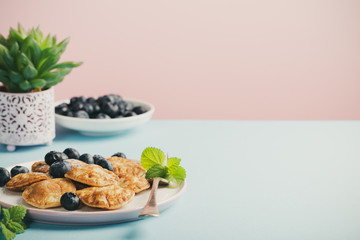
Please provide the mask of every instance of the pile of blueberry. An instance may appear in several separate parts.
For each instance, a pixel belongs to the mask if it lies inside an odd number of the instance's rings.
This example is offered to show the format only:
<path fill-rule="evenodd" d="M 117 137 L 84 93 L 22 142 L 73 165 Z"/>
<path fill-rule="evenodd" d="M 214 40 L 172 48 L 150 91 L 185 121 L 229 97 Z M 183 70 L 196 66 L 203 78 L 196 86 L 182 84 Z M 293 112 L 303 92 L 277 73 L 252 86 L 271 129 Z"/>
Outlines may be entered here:
<path fill-rule="evenodd" d="M 133 104 L 125 100 L 120 96 L 116 94 L 110 94 L 102 96 L 96 99 L 92 97 L 86 98 L 84 96 L 76 97 L 72 97 L 69 104 L 65 103 L 60 104 L 55 107 L 55 112 L 60 115 L 72 117 L 83 118 L 102 119 L 119 118 L 135 116 L 147 112 L 147 110 L 142 106 L 133 106 Z"/>
<path fill-rule="evenodd" d="M 72 165 L 66 160 L 69 159 L 76 159 L 84 162 L 88 164 L 96 164 L 108 170 L 113 171 L 113 164 L 104 157 L 100 155 L 91 155 L 87 153 L 80 155 L 76 149 L 72 148 L 66 148 L 63 152 L 53 151 L 48 152 L 45 156 L 44 159 L 47 164 L 50 165 L 49 172 L 50 176 L 54 178 L 63 178 L 66 173 L 67 172 L 72 169 Z M 18 174 L 23 173 L 30 173 L 29 169 L 23 166 L 16 166 L 11 169 L 10 174 L 7 169 L 0 167 L 0 187 L 3 187 L 10 179 Z M 68 191 L 67 193 L 63 194 L 60 201 L 63 207 L 68 210 L 75 210 L 79 207 L 80 201 L 77 195 Z M 116 156 L 126 158 L 126 154 L 119 152 L 116 153 L 111 156 Z"/>

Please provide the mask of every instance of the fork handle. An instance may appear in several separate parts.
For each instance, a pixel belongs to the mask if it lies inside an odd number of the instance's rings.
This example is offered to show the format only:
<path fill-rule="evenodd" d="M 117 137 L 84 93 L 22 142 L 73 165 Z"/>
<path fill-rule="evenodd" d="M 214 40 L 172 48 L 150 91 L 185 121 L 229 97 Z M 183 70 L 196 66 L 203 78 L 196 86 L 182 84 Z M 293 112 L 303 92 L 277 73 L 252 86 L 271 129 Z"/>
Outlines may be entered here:
<path fill-rule="evenodd" d="M 149 198 L 144 208 L 140 214 L 139 217 L 150 216 L 159 216 L 159 212 L 158 207 L 156 201 L 156 192 L 159 184 L 160 178 L 155 178 L 153 179 L 152 188 L 149 197 Z"/>

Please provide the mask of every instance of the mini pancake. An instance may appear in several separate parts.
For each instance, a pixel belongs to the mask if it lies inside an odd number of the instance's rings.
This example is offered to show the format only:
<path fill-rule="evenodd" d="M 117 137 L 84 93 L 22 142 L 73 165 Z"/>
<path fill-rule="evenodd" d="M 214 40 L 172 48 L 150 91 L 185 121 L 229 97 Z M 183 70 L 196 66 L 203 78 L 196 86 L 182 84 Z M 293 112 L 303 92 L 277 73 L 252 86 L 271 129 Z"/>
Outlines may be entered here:
<path fill-rule="evenodd" d="M 34 172 L 36 173 L 22 173 L 15 176 L 8 181 L 6 185 L 6 188 L 10 190 L 17 191 L 22 191 L 27 187 L 34 183 L 45 180 L 50 179 L 50 176 L 44 173 L 38 173 Z"/>
<path fill-rule="evenodd" d="M 131 201 L 135 194 L 133 190 L 123 188 L 115 184 L 109 186 L 103 187 L 91 187 L 76 191 L 77 195 L 84 204 L 91 207 L 106 209 L 117 209 L 122 207 Z"/>
<path fill-rule="evenodd" d="M 139 163 L 135 161 L 115 156 L 116 157 L 111 157 L 106 160 L 109 160 L 113 165 L 114 169 L 114 173 L 119 176 L 126 175 L 131 175 L 142 176 L 146 173 L 146 169 Z"/>
<path fill-rule="evenodd" d="M 54 178 L 56 179 L 51 179 L 35 183 L 26 188 L 22 195 L 24 200 L 29 204 L 35 207 L 43 209 L 61 206 L 60 199 L 63 194 L 67 192 L 71 192 L 75 193 L 76 191 L 75 185 L 73 184 L 71 180 L 63 178 Z"/>
<path fill-rule="evenodd" d="M 65 174 L 65 177 L 84 184 L 91 186 L 95 186 L 99 187 L 111 185 L 117 182 L 118 178 L 119 177 L 112 172 L 103 168 L 100 166 L 92 164 L 87 164 L 82 166 L 74 168 L 69 171 Z"/>
<path fill-rule="evenodd" d="M 144 177 L 140 177 L 135 175 L 124 175 L 119 178 L 118 182 L 121 187 L 130 189 L 134 191 L 136 193 L 138 193 L 144 190 L 149 188 L 150 186 L 149 182 Z"/>
<path fill-rule="evenodd" d="M 66 159 L 68 160 L 64 160 L 68 162 L 72 165 L 72 168 L 74 168 L 82 166 L 88 164 L 84 162 L 76 159 Z"/>
<path fill-rule="evenodd" d="M 34 163 L 31 168 L 32 172 L 37 172 L 48 173 L 49 171 L 50 166 L 44 161 L 38 161 Z"/>

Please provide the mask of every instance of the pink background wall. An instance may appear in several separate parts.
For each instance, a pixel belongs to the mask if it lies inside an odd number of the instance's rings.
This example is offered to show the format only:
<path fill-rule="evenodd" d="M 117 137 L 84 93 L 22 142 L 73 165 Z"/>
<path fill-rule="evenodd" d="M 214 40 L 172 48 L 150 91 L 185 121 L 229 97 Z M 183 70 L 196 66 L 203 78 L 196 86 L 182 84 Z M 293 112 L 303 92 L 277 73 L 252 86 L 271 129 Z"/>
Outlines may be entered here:
<path fill-rule="evenodd" d="M 0 33 L 7 35 L 9 27 L 22 23 L 27 29 L 39 25 L 45 33 L 54 33 L 61 39 L 70 36 L 71 40 L 62 60 L 84 61 L 84 65 L 74 70 L 63 82 L 56 86 L 56 99 L 62 99 L 77 95 L 96 96 L 108 93 L 119 93 L 125 97 L 143 99 L 153 103 L 157 108 L 154 118 L 210 119 L 360 119 L 360 0 L 299 0 L 295 1 L 239 0 L 189 0 L 173 1 L 165 0 L 129 1 L 113 0 L 92 1 L 86 0 L 31 0 L 0 0 Z"/>

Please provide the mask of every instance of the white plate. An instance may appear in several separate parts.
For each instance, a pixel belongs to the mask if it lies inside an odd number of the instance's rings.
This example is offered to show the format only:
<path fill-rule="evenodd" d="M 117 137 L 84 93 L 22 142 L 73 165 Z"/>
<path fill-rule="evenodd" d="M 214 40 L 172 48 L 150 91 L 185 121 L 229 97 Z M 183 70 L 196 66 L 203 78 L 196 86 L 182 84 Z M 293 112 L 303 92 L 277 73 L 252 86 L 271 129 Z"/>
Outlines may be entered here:
<path fill-rule="evenodd" d="M 69 225 L 96 225 L 117 223 L 138 220 L 138 216 L 147 202 L 150 193 L 150 189 L 137 194 L 130 203 L 119 209 L 115 210 L 103 210 L 89 207 L 82 205 L 78 210 L 72 211 L 68 211 L 61 207 L 48 209 L 38 209 L 28 204 L 23 200 L 21 192 L 8 191 L 5 187 L 0 187 L 0 204 L 7 208 L 16 205 L 24 205 L 28 210 L 27 217 L 32 221 L 54 224 Z M 183 194 L 186 188 L 186 181 L 181 186 L 177 188 L 159 187 L 157 191 L 157 201 L 160 213 L 173 204 L 175 200 Z M 17 164 L 31 169 L 31 166 L 35 161 Z M 10 171 L 15 165 L 6 168 Z"/>
<path fill-rule="evenodd" d="M 55 119 L 56 123 L 66 128 L 78 131 L 85 135 L 93 136 L 97 136 L 116 135 L 125 131 L 136 127 L 145 123 L 150 120 L 155 110 L 155 108 L 152 104 L 142 101 L 134 99 L 123 99 L 126 101 L 131 103 L 135 106 L 142 106 L 148 111 L 144 113 L 139 115 L 129 117 L 109 119 L 88 119 L 71 117 L 63 116 L 59 114 L 55 114 Z M 63 100 L 55 103 L 55 107 L 62 103 L 69 103 L 69 100 Z"/>

